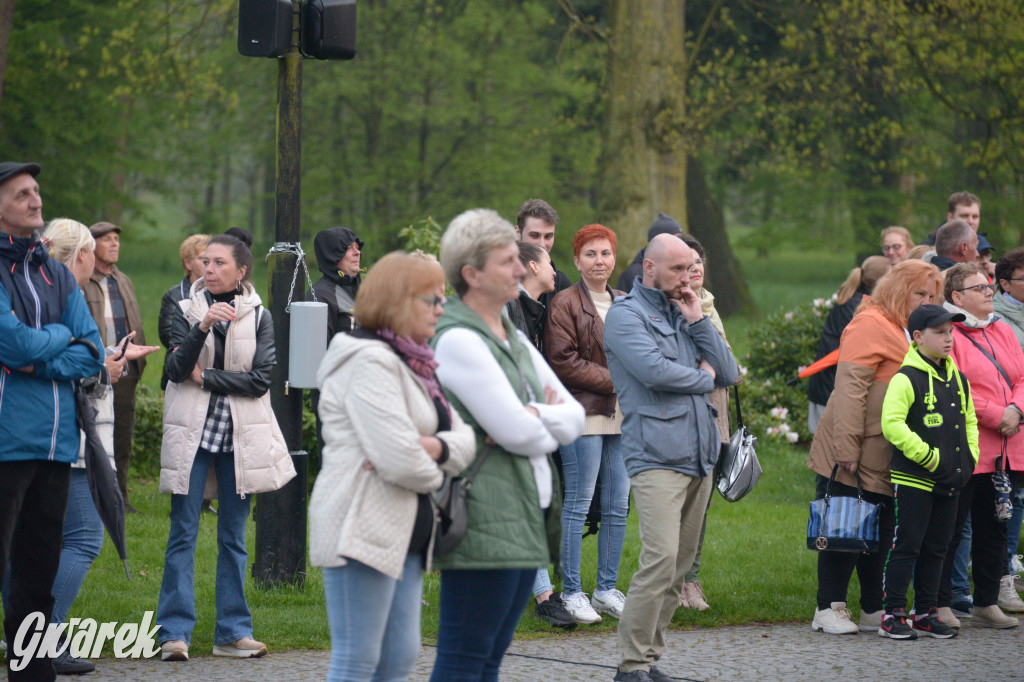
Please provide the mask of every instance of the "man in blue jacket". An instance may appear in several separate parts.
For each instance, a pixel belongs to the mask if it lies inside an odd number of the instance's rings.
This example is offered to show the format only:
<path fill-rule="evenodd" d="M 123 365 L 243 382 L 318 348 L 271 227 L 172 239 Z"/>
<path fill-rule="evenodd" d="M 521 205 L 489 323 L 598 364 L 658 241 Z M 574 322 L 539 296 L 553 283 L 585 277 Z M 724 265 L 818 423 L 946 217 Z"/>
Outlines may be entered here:
<path fill-rule="evenodd" d="M 9 565 L 9 602 L 4 621 L 9 679 L 54 680 L 55 674 L 50 658 L 34 658 L 21 670 L 11 669 L 18 650 L 16 638 L 23 620 L 38 611 L 48 624 L 55 604 L 51 590 L 58 568 L 71 462 L 77 460 L 79 437 L 72 381 L 99 373 L 103 363 L 79 340 L 89 341 L 96 350 L 102 347 L 99 333 L 72 274 L 62 263 L 49 259 L 46 247 L 38 240 L 38 231 L 43 227 L 42 202 L 36 178 L 41 169 L 34 163 L 0 162 L 0 413 L 0 584 Z M 33 650 L 28 655 L 36 653 L 28 640 L 19 644 Z"/>
<path fill-rule="evenodd" d="M 607 314 L 604 337 L 609 370 L 623 412 L 622 451 L 637 510 L 642 547 L 638 570 L 633 577 L 618 630 L 619 664 L 616 682 L 646 682 L 672 679 L 654 666 L 664 651 L 664 632 L 678 604 L 685 574 L 693 561 L 712 484 L 711 473 L 718 457 L 721 441 L 714 420 L 715 413 L 708 399 L 713 387 L 734 385 L 739 371 L 734 357 L 701 309 L 700 299 L 689 288 L 689 269 L 694 260 L 694 251 L 675 235 L 662 234 L 653 238 L 644 254 L 642 279 L 637 276 L 630 294 L 617 300 Z"/>

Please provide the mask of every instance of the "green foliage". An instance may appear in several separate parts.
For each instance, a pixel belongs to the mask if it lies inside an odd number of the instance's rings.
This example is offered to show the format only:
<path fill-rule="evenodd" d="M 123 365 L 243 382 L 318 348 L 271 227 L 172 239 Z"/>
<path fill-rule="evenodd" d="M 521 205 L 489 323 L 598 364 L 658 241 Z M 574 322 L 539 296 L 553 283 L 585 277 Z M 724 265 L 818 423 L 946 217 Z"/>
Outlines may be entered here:
<path fill-rule="evenodd" d="M 131 474 L 139 476 L 147 477 L 158 476 L 160 468 L 160 457 L 163 429 L 163 394 L 144 384 L 139 384 L 136 393 L 136 426 L 132 444 Z"/>
<path fill-rule="evenodd" d="M 402 229 L 398 235 L 404 242 L 406 251 L 419 250 L 427 254 L 439 256 L 440 250 L 440 243 L 444 228 L 435 221 L 432 217 L 428 216 L 427 218 Z"/>
<path fill-rule="evenodd" d="M 806 384 L 800 380 L 790 384 L 799 371 L 814 361 L 825 319 L 832 304 L 832 300 L 819 298 L 788 311 L 779 310 L 769 315 L 761 322 L 751 327 L 748 332 L 749 352 L 746 359 L 748 372 L 741 394 L 750 427 L 758 437 L 809 440 L 811 436 L 807 426 L 807 409 Z"/>

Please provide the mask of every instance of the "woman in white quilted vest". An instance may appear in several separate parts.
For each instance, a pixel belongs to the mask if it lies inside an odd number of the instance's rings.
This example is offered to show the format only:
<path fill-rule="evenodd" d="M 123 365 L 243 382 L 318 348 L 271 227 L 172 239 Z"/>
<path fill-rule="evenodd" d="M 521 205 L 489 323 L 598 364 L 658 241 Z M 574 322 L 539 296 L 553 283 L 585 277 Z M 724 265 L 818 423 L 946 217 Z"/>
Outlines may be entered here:
<path fill-rule="evenodd" d="M 169 381 L 165 395 L 160 491 L 172 494 L 169 535 L 157 614 L 163 661 L 186 661 L 195 619 L 194 560 L 203 498 L 219 498 L 217 543 L 216 614 L 213 655 L 244 658 L 266 655 L 266 645 L 253 639 L 252 617 L 244 596 L 247 555 L 245 533 L 252 494 L 279 489 L 295 476 L 293 463 L 271 407 L 268 391 L 276 359 L 272 319 L 250 282 L 252 256 L 247 244 L 228 234 L 212 238 L 204 255 L 205 276 L 193 283 L 189 297 L 179 303 L 183 314 L 174 319 L 166 370 Z"/>
<path fill-rule="evenodd" d="M 319 408 L 324 444 L 322 467 L 313 489 L 309 514 L 311 563 L 323 567 L 324 588 L 332 643 L 328 680 L 403 680 L 412 673 L 420 647 L 420 617 L 423 570 L 429 568 L 435 534 L 434 508 L 428 494 L 442 486 L 444 473 L 455 475 L 467 467 L 475 453 L 475 433 L 450 406 L 437 381 L 432 348 L 427 344 L 443 311 L 444 275 L 438 262 L 427 255 L 396 252 L 385 256 L 368 272 L 357 295 L 355 307 L 356 331 L 335 336 L 318 370 Z"/>

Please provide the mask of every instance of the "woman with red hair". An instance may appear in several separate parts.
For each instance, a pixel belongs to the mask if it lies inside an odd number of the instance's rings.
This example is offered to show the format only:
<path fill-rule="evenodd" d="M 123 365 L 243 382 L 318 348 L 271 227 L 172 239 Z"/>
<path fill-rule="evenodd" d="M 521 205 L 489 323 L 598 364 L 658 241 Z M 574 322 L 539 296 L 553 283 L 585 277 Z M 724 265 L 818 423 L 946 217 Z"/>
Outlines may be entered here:
<path fill-rule="evenodd" d="M 580 623 L 600 623 L 599 611 L 620 619 L 626 596 L 616 588 L 619 563 L 624 543 L 628 510 L 629 483 L 620 449 L 622 417 L 607 365 L 604 348 L 604 319 L 615 297 L 623 293 L 609 288 L 608 281 L 614 267 L 617 242 L 615 233 L 605 226 L 595 224 L 582 227 L 573 238 L 574 262 L 582 277 L 577 284 L 557 294 L 550 304 L 544 338 L 545 355 L 552 369 L 587 412 L 584 434 L 568 445 L 560 447 L 565 483 L 565 495 L 562 514 L 562 547 L 561 556 L 564 587 L 563 600 L 569 613 Z M 580 572 L 583 526 L 595 492 L 599 475 L 602 518 L 598 539 L 598 566 L 597 583 L 591 601 L 583 593 Z"/>

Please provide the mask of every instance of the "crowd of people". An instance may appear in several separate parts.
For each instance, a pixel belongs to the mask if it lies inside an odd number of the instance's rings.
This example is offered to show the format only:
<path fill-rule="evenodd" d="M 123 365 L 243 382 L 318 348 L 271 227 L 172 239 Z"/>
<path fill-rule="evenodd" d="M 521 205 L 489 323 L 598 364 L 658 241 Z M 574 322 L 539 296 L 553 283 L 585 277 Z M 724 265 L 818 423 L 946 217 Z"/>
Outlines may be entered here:
<path fill-rule="evenodd" d="M 456 215 L 443 234 L 439 257 L 394 251 L 366 269 L 357 232 L 340 226 L 319 232 L 313 242 L 321 277 L 308 296 L 327 303 L 328 332 L 314 396 L 320 463 L 309 506 L 311 564 L 321 567 L 332 642 L 328 680 L 407 679 L 419 654 L 423 573 L 440 572 L 439 629 L 433 680 L 495 680 L 525 606 L 557 629 L 618 619 L 616 681 L 673 680 L 659 666 L 666 628 L 678 608 L 709 609 L 698 574 L 716 462 L 730 435 L 728 389 L 742 380 L 705 278 L 710 255 L 666 213 L 654 218 L 646 244 L 612 288 L 619 239 L 612 228 L 590 223 L 572 238 L 576 285 L 550 259 L 559 216 L 547 202 L 534 198 L 522 204 L 514 224 L 490 209 Z M 983 627 L 1014 627 L 1024 607 L 1013 582 L 1022 514 L 1024 371 L 1024 249 L 1013 249 L 993 264 L 974 194 L 951 196 L 947 221 L 919 248 L 900 226 L 882 231 L 882 252 L 851 271 L 825 324 L 818 355 L 836 360 L 809 383 L 812 468 L 818 494 L 862 495 L 880 507 L 880 549 L 872 553 L 820 552 L 814 628 L 834 635 L 869 630 L 893 639 L 955 636 L 964 617 Z M 36 163 L 0 162 L 0 399 L 37 401 L 34 431 L 0 419 L 0 561 L 7 641 L 34 611 L 63 622 L 104 539 L 87 481 L 74 394 L 87 400 L 127 510 L 135 390 L 149 353 L 131 280 L 117 268 L 122 228 L 109 222 L 43 221 Z M 180 247 L 183 279 L 165 292 L 159 315 L 160 341 L 167 348 L 160 490 L 171 495 L 170 522 L 156 620 L 163 661 L 187 661 L 196 615 L 194 567 L 200 516 L 208 510 L 217 522 L 214 656 L 263 657 L 245 595 L 246 529 L 252 494 L 281 489 L 296 473 L 269 400 L 270 372 L 276 361 L 272 318 L 252 284 L 251 234 L 234 227 L 224 234 L 189 236 Z M 10 679 L 45 679 L 94 667 L 65 649 L 57 659 L 36 658 Z M 640 563 L 624 594 L 619 577 L 631 499 L 640 525 Z M 596 583 L 585 593 L 582 544 L 588 532 L 597 532 Z M 860 622 L 854 623 L 845 595 L 855 570 L 860 584 Z"/>
<path fill-rule="evenodd" d="M 831 478 L 833 494 L 862 497 L 879 506 L 879 550 L 871 553 L 819 552 L 818 591 L 812 629 L 832 634 L 874 632 L 889 639 L 950 638 L 958 634 L 962 619 L 971 619 L 973 627 L 1018 628 L 1017 613 L 1024 613 L 1017 550 L 1024 504 L 1024 441 L 1021 437 L 1024 343 L 1024 290 L 1014 278 L 1024 278 L 1024 248 L 1011 249 L 993 264 L 991 245 L 980 230 L 981 201 L 968 191 L 949 196 L 946 221 L 918 247 L 902 226 L 882 230 L 882 250 L 888 262 L 867 261 L 847 278 L 825 323 L 818 356 L 835 358 L 832 368 L 813 377 L 809 387 L 809 426 L 815 434 L 807 464 L 816 474 L 817 499 L 824 497 Z M 860 587 L 860 613 L 856 624 L 847 605 L 847 587 L 856 568 Z M 908 609 L 907 589 L 913 583 L 913 609 Z"/>

